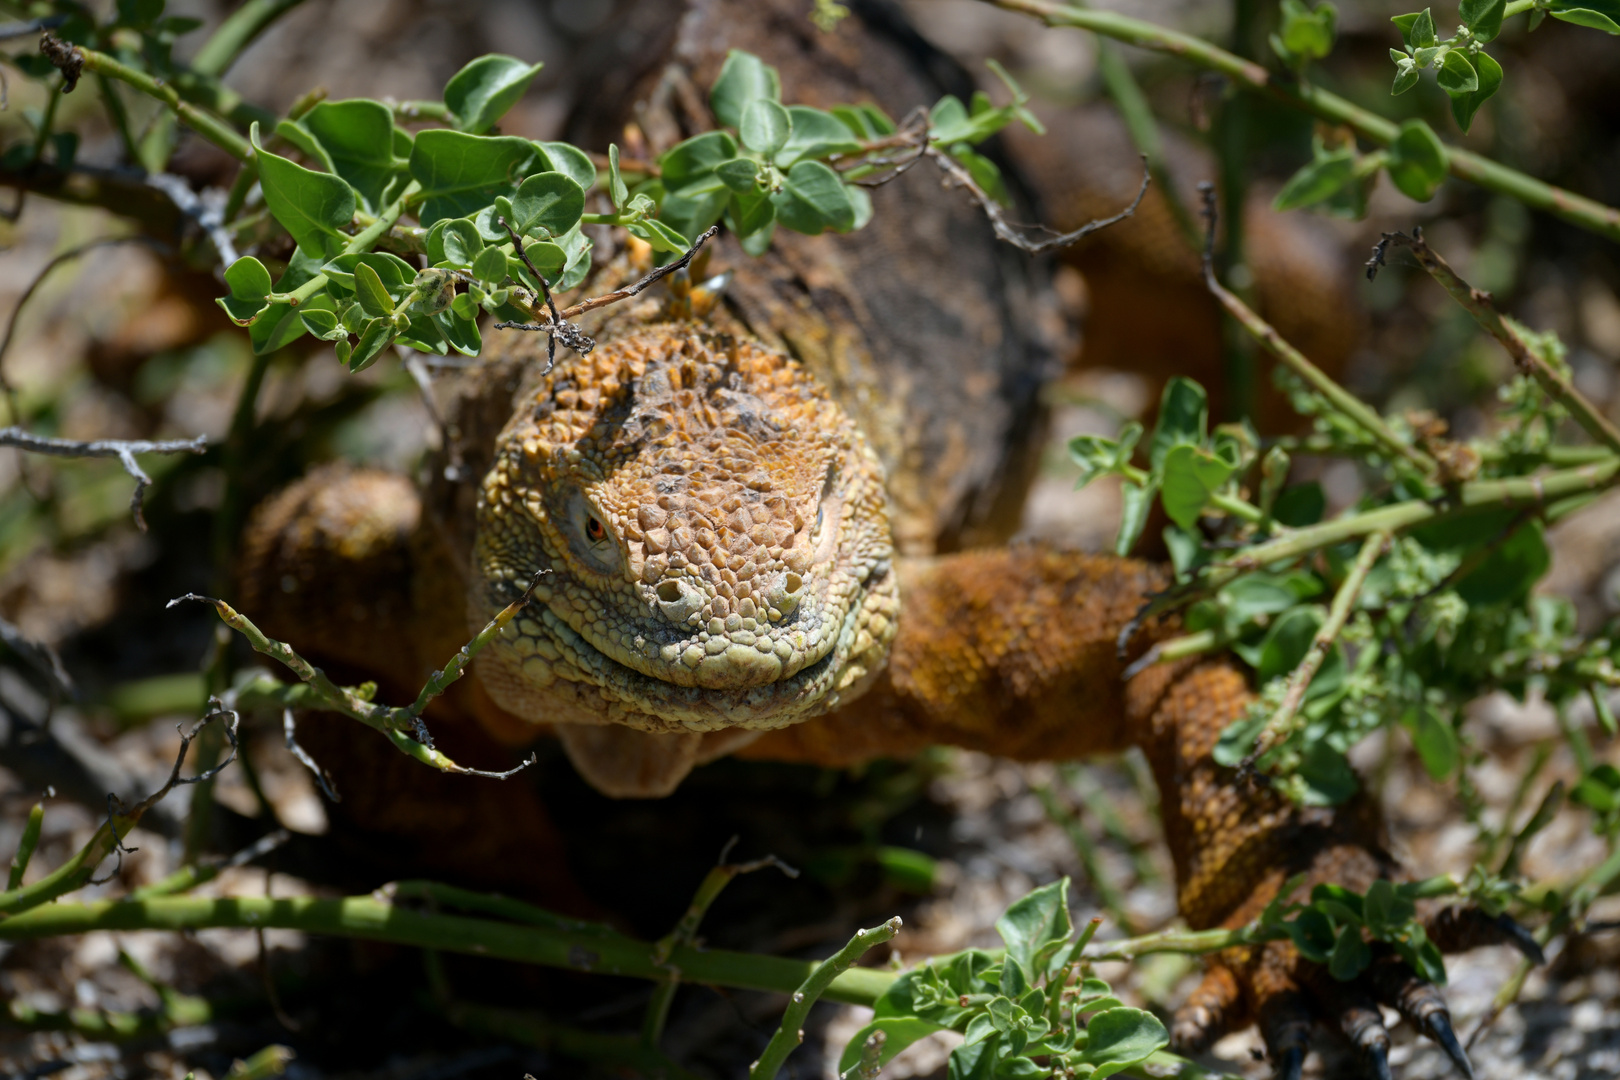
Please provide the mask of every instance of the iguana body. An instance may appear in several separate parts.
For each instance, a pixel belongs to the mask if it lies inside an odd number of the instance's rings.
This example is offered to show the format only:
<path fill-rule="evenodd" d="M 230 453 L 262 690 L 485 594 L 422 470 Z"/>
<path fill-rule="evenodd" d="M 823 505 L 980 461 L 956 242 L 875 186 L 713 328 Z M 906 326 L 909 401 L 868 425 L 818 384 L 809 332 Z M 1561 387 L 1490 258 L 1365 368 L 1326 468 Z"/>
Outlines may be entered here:
<path fill-rule="evenodd" d="M 1125 682 L 1124 664 L 1176 627 L 1150 623 L 1118 655 L 1117 636 L 1166 573 L 1145 563 L 1024 546 L 939 554 L 1006 531 L 1040 430 L 1036 391 L 1050 366 L 1029 340 L 1030 293 L 975 211 L 917 169 L 881 193 L 873 226 L 851 237 L 784 238 L 760 261 L 722 245 L 715 261 L 737 272 L 727 303 L 703 319 L 663 295 L 607 308 L 585 327 L 600 343 L 587 357 L 568 352 L 544 375 L 537 340 L 507 333 L 445 396 L 446 446 L 422 495 L 401 479 L 362 472 L 317 473 L 261 507 L 248 534 L 241 608 L 268 632 L 325 661 L 407 692 L 541 572 L 534 602 L 480 658 L 434 719 L 435 732 L 455 740 L 458 715 L 508 744 L 555 731 L 585 778 L 612 795 L 651 796 L 669 792 L 696 763 L 726 753 L 837 765 L 948 743 L 1026 759 L 1067 758 L 1140 745 L 1158 780 L 1183 915 L 1194 928 L 1247 922 L 1295 872 L 1359 889 L 1391 871 L 1372 806 L 1305 812 L 1213 763 L 1214 741 L 1251 697 L 1246 675 L 1226 659 L 1153 666 Z M 1314 1014 L 1344 1027 L 1377 1065 L 1387 1044 L 1375 997 L 1438 1026 L 1445 1011 L 1433 991 L 1385 962 L 1378 980 L 1338 984 L 1279 944 L 1222 955 L 1177 1022 L 1178 1040 L 1195 1045 L 1234 1025 L 1257 1019 L 1282 1066 L 1293 1071 Z M 791 17 L 742 5 L 699 4 L 672 48 L 700 85 L 713 76 L 727 45 L 751 48 L 784 65 L 784 85 L 818 105 L 884 91 L 930 101 L 928 88 L 890 38 L 849 28 L 828 44 Z M 388 798 L 402 785 L 428 790 L 422 768 L 397 756 L 346 782 L 346 814 L 406 836 L 435 829 L 431 800 Z M 550 840 L 507 799 L 500 828 L 533 850 Z M 633 253 L 602 261 L 605 284 L 635 272 Z M 644 124 L 674 123 L 655 94 Z M 481 838 L 490 860 L 515 849 Z M 863 86 L 858 73 L 882 71 L 883 86 Z"/>

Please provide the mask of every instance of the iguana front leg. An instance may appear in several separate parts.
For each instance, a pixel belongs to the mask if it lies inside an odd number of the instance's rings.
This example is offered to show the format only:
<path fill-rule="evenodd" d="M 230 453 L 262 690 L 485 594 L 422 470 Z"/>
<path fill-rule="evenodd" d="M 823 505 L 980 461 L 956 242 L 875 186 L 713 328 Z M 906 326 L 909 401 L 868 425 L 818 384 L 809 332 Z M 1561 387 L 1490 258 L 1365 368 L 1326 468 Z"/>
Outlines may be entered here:
<path fill-rule="evenodd" d="M 944 742 L 1025 760 L 1070 758 L 1140 746 L 1158 783 L 1166 837 L 1177 872 L 1179 911 L 1193 929 L 1242 926 L 1256 917 L 1292 876 L 1306 874 L 1301 893 L 1324 881 L 1363 891 L 1378 878 L 1400 876 L 1383 845 L 1381 814 L 1368 798 L 1334 809 L 1297 807 L 1267 785 L 1243 781 L 1212 758 L 1219 734 L 1253 699 L 1247 676 L 1230 658 L 1205 659 L 1153 666 L 1125 681 L 1126 661 L 1177 629 L 1170 623 L 1148 624 L 1133 638 L 1131 657 L 1119 657 L 1115 639 L 1149 594 L 1168 583 L 1166 571 L 1143 563 L 1024 546 L 901 565 L 903 616 L 887 674 L 867 696 L 833 714 L 761 737 L 741 755 L 845 764 L 876 756 L 900 756 Z M 1213 956 L 1206 979 L 1178 1013 L 1173 1036 L 1184 1050 L 1199 1049 L 1227 1031 L 1257 1021 L 1282 1076 L 1298 1076 L 1313 1022 L 1336 1026 L 1355 1044 L 1376 1076 L 1388 1076 L 1389 1038 L 1376 1004 L 1393 1006 L 1462 1062 L 1443 998 L 1393 955 L 1380 956 L 1368 973 L 1354 982 L 1338 982 L 1283 941 Z M 1512 940 L 1512 928 L 1467 909 L 1446 908 L 1430 919 L 1431 937 L 1445 949 Z"/>

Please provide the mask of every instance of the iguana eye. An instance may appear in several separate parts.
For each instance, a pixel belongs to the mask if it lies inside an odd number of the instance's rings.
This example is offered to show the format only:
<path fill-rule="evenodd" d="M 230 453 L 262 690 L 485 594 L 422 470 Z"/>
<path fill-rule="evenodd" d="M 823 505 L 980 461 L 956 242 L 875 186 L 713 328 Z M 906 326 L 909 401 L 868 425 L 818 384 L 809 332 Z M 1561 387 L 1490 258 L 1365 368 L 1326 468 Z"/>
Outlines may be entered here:
<path fill-rule="evenodd" d="M 609 519 L 579 488 L 566 492 L 564 502 L 557 515 L 564 523 L 564 536 L 572 552 L 588 569 L 598 573 L 612 574 L 622 569 L 622 553 L 617 539 L 608 526 Z"/>
<path fill-rule="evenodd" d="M 606 538 L 606 529 L 599 520 L 594 516 L 587 519 L 585 530 L 587 538 L 593 542 L 600 542 Z"/>

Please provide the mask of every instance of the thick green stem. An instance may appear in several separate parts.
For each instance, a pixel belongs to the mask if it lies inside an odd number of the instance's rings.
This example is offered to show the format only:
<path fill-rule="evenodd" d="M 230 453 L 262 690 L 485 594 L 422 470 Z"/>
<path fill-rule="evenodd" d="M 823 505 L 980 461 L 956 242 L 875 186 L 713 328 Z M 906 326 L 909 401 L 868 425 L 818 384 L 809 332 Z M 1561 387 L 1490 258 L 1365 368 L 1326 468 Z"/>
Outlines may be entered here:
<path fill-rule="evenodd" d="M 1385 147 L 1394 141 L 1399 126 L 1324 89 L 1304 83 L 1286 81 L 1262 67 L 1191 35 L 1114 13 L 1079 9 L 1053 0 L 983 0 L 995 6 L 1040 20 L 1051 26 L 1066 26 L 1087 30 L 1143 48 L 1171 54 L 1226 76 L 1239 86 L 1265 94 L 1282 103 L 1332 123 L 1346 125 L 1365 139 Z M 1620 210 L 1546 183 L 1467 150 L 1448 145 L 1447 156 L 1451 175 L 1518 199 L 1526 205 L 1547 212 L 1606 238 L 1620 241 Z"/>
<path fill-rule="evenodd" d="M 7 892 L 13 892 L 21 886 L 33 854 L 37 847 L 41 834 L 44 811 L 44 802 L 42 798 L 30 811 L 21 836 L 16 854 L 11 863 L 7 887 Z"/>
<path fill-rule="evenodd" d="M 368 896 L 339 899 L 242 897 L 217 899 L 186 897 L 54 904 L 0 921 L 0 940 L 26 940 L 98 930 L 178 930 L 226 927 L 253 929 L 288 928 L 590 972 L 656 980 L 667 978 L 667 970 L 654 956 L 655 945 L 623 936 L 565 932 L 557 929 L 414 911 Z M 814 962 L 678 945 L 666 961 L 678 967 L 688 981 L 792 994 L 820 965 Z M 870 1005 L 894 981 L 894 973 L 856 968 L 838 974 L 824 996 L 845 1003 Z"/>
<path fill-rule="evenodd" d="M 874 945 L 890 940 L 901 929 L 901 920 L 897 915 L 878 927 L 858 931 L 843 948 L 816 968 L 792 994 L 790 1003 L 777 1030 L 759 1059 L 750 1066 L 749 1080 L 773 1080 L 788 1056 L 804 1039 L 803 1025 L 811 1008 L 840 975 Z"/>
<path fill-rule="evenodd" d="M 174 87 L 126 65 L 106 54 L 79 46 L 72 51 L 81 60 L 84 71 L 117 79 L 166 105 L 185 123 L 211 142 L 245 164 L 252 163 L 253 153 L 250 143 L 222 118 L 183 99 Z"/>

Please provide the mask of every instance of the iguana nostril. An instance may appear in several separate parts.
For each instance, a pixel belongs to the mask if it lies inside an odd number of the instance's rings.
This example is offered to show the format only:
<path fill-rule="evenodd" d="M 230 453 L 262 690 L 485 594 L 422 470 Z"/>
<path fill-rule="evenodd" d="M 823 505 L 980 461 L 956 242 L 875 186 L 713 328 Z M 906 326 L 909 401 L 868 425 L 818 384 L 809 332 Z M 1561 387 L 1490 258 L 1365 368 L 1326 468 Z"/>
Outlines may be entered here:
<path fill-rule="evenodd" d="M 784 574 L 782 586 L 784 593 L 791 596 L 797 595 L 802 588 L 803 584 L 802 579 L 798 574 L 792 572 L 788 572 Z"/>
<path fill-rule="evenodd" d="M 804 584 L 802 577 L 796 572 L 786 571 L 776 580 L 768 591 L 766 597 L 769 609 L 775 612 L 773 619 L 791 613 L 796 607 L 802 595 Z"/>
<path fill-rule="evenodd" d="M 682 598 L 682 592 L 679 585 L 674 580 L 664 580 L 657 586 L 656 591 L 659 600 L 665 603 L 678 603 Z"/>

